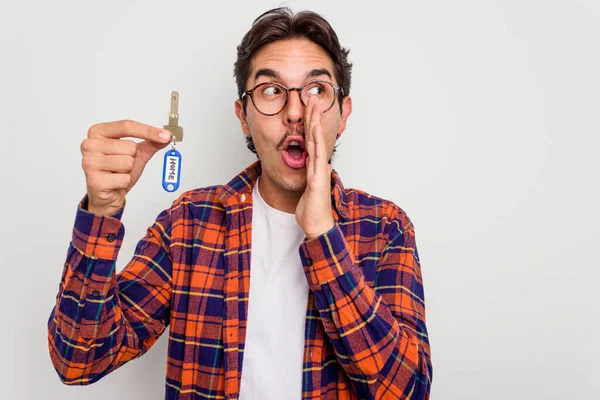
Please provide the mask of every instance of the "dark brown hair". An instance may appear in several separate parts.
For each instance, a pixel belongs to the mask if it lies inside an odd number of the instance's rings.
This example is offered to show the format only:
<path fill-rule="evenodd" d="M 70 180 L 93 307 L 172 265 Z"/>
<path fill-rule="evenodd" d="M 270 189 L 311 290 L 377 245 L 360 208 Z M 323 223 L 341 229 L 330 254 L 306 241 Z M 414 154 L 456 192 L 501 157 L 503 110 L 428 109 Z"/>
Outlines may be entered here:
<path fill-rule="evenodd" d="M 289 39 L 307 39 L 322 47 L 332 58 L 334 70 L 334 75 L 338 85 L 342 87 L 338 97 L 339 108 L 341 112 L 343 97 L 350 94 L 351 74 L 352 65 L 348 60 L 349 51 L 340 45 L 337 35 L 329 23 L 318 14 L 310 11 L 302 11 L 295 14 L 287 7 L 280 7 L 265 12 L 254 21 L 252 27 L 246 34 L 237 48 L 237 59 L 234 65 L 234 74 L 238 90 L 238 96 L 241 100 L 243 93 L 247 90 L 246 85 L 250 75 L 252 57 L 264 46 L 275 41 Z M 254 153 L 258 155 L 251 136 L 246 136 L 247 147 Z M 247 96 L 242 107 L 246 114 L 247 101 Z"/>

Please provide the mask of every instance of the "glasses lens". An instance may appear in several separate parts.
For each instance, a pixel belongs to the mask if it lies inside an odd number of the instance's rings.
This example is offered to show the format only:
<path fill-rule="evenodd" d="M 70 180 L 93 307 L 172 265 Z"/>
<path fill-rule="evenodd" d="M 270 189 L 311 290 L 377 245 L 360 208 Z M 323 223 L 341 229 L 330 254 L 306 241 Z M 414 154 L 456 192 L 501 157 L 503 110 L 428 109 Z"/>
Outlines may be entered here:
<path fill-rule="evenodd" d="M 286 100 L 286 92 L 284 88 L 274 83 L 265 83 L 256 87 L 253 94 L 253 99 L 255 107 L 261 112 L 265 114 L 276 114 L 283 108 Z"/>
<path fill-rule="evenodd" d="M 314 96 L 318 98 L 318 104 L 325 110 L 329 109 L 333 104 L 335 100 L 335 90 L 332 84 L 328 82 L 324 81 L 315 81 L 313 82 L 309 82 L 302 90 L 301 96 L 304 104 L 308 104 L 308 101 L 311 96 Z"/>

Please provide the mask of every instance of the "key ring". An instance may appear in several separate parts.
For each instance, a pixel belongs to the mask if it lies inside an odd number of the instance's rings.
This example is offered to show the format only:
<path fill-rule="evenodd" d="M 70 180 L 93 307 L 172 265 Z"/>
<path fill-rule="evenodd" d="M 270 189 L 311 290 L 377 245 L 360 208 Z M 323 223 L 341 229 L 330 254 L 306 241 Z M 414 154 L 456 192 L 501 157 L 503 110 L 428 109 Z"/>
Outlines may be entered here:
<path fill-rule="evenodd" d="M 183 136 L 183 128 L 178 125 L 178 103 L 179 95 L 177 91 L 173 91 L 171 95 L 171 109 L 169 115 L 169 125 L 165 125 L 163 128 L 167 130 L 172 134 L 171 138 L 171 148 L 165 152 L 163 164 L 162 183 L 163 188 L 168 192 L 174 192 L 179 188 L 181 175 L 181 166 L 182 158 L 181 154 L 176 148 L 176 142 L 182 140 Z"/>

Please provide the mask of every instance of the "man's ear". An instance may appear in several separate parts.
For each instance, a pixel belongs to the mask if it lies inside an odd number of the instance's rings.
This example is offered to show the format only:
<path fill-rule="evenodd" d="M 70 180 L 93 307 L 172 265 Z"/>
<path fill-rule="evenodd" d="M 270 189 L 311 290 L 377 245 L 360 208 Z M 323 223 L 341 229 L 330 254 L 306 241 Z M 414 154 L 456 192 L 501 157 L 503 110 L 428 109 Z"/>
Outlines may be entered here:
<path fill-rule="evenodd" d="M 250 131 L 247 119 L 247 115 L 244 111 L 243 105 L 243 101 L 238 99 L 239 100 L 236 100 L 234 105 L 235 107 L 235 113 L 238 119 L 240 120 L 243 133 L 248 136 L 250 136 Z"/>
<path fill-rule="evenodd" d="M 342 107 L 342 111 L 341 118 L 337 133 L 337 138 L 335 139 L 339 138 L 344 131 L 345 130 L 347 118 L 349 117 L 352 112 L 352 100 L 350 96 L 347 96 L 343 98 Z"/>

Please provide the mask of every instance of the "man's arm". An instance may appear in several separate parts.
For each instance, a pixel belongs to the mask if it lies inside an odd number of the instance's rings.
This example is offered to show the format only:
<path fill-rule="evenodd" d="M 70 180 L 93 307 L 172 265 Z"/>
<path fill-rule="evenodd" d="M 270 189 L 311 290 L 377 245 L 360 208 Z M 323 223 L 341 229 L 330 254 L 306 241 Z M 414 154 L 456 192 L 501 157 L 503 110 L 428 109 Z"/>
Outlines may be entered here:
<path fill-rule="evenodd" d="M 378 260 L 374 288 L 368 287 L 364 275 L 338 225 L 334 226 L 330 231 L 312 240 L 307 240 L 301 245 L 300 252 L 308 281 L 327 334 L 332 343 L 340 364 L 345 370 L 360 398 L 413 399 L 428 399 L 432 377 L 429 341 L 425 321 L 425 309 L 422 279 L 413 226 L 406 216 L 398 218 L 397 211 L 390 217 L 386 232 L 387 244 Z"/>
<path fill-rule="evenodd" d="M 120 220 L 123 209 L 111 217 L 97 216 L 85 210 L 87 195 L 77 211 L 72 241 L 69 247 L 55 306 L 51 313 L 48 323 L 49 352 L 54 366 L 64 384 L 77 385 L 91 384 L 126 362 L 143 354 L 151 347 L 168 325 L 171 294 L 170 222 L 170 212 L 166 210 L 160 213 L 153 225 L 149 228 L 145 237 L 138 242 L 133 258 L 120 274 L 115 273 L 116 258 L 124 235 L 124 228 Z"/>

